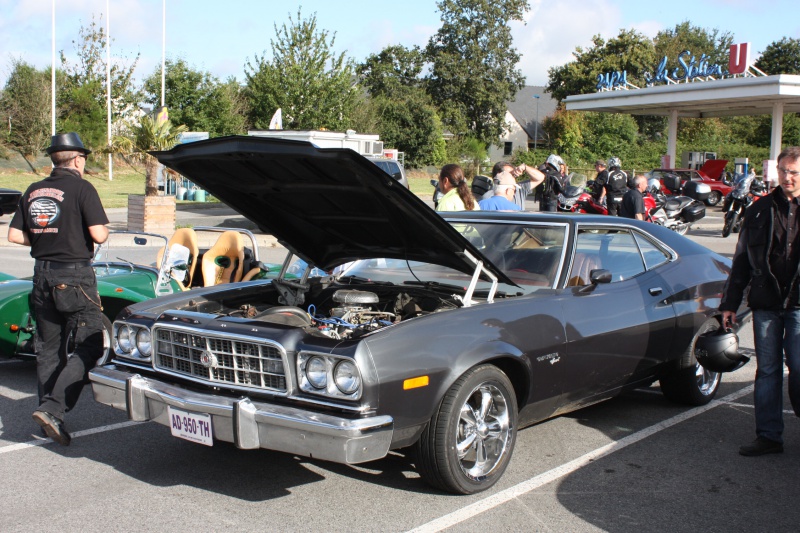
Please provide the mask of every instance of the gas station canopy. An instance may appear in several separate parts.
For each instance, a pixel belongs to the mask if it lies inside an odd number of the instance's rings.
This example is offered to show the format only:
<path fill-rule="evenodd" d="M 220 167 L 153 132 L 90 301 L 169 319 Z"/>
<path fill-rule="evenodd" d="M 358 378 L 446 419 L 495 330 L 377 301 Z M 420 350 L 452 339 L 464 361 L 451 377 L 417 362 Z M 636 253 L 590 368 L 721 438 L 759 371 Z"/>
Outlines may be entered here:
<path fill-rule="evenodd" d="M 772 114 L 772 132 L 770 158 L 775 160 L 781 149 L 783 113 L 800 113 L 800 75 L 778 75 L 753 77 L 747 76 L 683 83 L 674 83 L 638 89 L 634 88 L 604 91 L 595 93 L 569 96 L 565 100 L 567 110 L 602 112 L 638 115 L 669 116 L 668 154 L 675 162 L 675 141 L 678 117 L 698 118 Z"/>
<path fill-rule="evenodd" d="M 679 117 L 705 118 L 710 117 L 772 114 L 776 103 L 783 103 L 783 113 L 800 113 L 800 75 L 775 75 L 759 77 L 743 77 L 697 82 L 662 85 L 639 89 L 617 90 L 570 96 L 565 99 L 568 110 L 622 113 L 628 114 L 669 116 L 671 110 L 676 109 Z"/>

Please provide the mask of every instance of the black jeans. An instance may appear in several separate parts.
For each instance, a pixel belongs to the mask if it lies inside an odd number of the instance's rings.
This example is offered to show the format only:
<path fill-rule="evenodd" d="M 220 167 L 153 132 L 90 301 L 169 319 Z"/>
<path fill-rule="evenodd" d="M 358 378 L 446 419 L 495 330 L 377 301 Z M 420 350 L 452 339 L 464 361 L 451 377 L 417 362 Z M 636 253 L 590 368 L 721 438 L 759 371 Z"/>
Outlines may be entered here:
<path fill-rule="evenodd" d="M 95 366 L 103 351 L 103 326 L 96 278 L 91 266 L 72 269 L 34 269 L 32 299 L 36 323 L 35 343 L 37 356 L 37 368 L 39 403 L 39 410 L 45 411 L 60 419 L 76 404 L 83 387 L 88 381 L 88 371 Z"/>
<path fill-rule="evenodd" d="M 619 211 L 621 207 L 622 203 L 622 196 L 613 196 L 607 195 L 607 203 L 608 215 L 615 216 L 619 216 Z"/>

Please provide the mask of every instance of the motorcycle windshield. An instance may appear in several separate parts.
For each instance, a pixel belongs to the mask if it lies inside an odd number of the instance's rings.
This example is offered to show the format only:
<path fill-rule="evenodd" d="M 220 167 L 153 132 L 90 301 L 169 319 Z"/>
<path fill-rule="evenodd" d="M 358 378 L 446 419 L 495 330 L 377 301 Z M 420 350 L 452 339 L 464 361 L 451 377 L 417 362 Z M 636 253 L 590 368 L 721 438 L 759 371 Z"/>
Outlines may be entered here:
<path fill-rule="evenodd" d="M 734 181 L 733 186 L 734 191 L 740 193 L 747 193 L 755 176 L 754 174 L 736 174 Z"/>

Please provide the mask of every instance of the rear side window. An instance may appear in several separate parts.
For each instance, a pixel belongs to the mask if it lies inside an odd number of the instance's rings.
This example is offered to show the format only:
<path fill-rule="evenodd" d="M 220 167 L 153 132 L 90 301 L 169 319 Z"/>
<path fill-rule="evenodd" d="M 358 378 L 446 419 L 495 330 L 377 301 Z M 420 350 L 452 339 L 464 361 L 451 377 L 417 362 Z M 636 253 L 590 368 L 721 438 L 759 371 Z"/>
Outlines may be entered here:
<path fill-rule="evenodd" d="M 396 180 L 401 180 L 402 176 L 399 166 L 397 163 L 389 161 L 373 161 L 373 163 Z"/>

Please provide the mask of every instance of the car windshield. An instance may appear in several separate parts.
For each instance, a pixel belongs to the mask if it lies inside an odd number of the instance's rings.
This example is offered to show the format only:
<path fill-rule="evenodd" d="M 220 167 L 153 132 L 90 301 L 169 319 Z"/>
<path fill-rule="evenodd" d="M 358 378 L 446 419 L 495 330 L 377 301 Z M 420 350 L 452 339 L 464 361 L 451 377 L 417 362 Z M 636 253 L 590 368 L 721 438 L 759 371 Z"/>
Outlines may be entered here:
<path fill-rule="evenodd" d="M 498 291 L 507 294 L 522 294 L 555 287 L 563 260 L 567 228 L 566 224 L 555 224 L 486 223 L 465 223 L 453 222 L 453 227 L 482 252 L 489 260 L 509 277 L 516 285 L 499 284 Z M 381 258 L 358 261 L 344 271 L 343 277 L 352 276 L 378 282 L 389 282 L 395 284 L 440 284 L 465 289 L 470 282 L 471 276 L 439 265 L 414 261 Z M 489 289 L 491 283 L 487 281 L 479 281 L 477 291 Z"/>
<path fill-rule="evenodd" d="M 157 235 L 131 232 L 111 232 L 104 243 L 95 247 L 94 262 L 105 263 L 123 263 L 131 265 L 141 265 L 155 267 L 157 261 L 161 256 L 167 241 L 165 237 Z"/>

